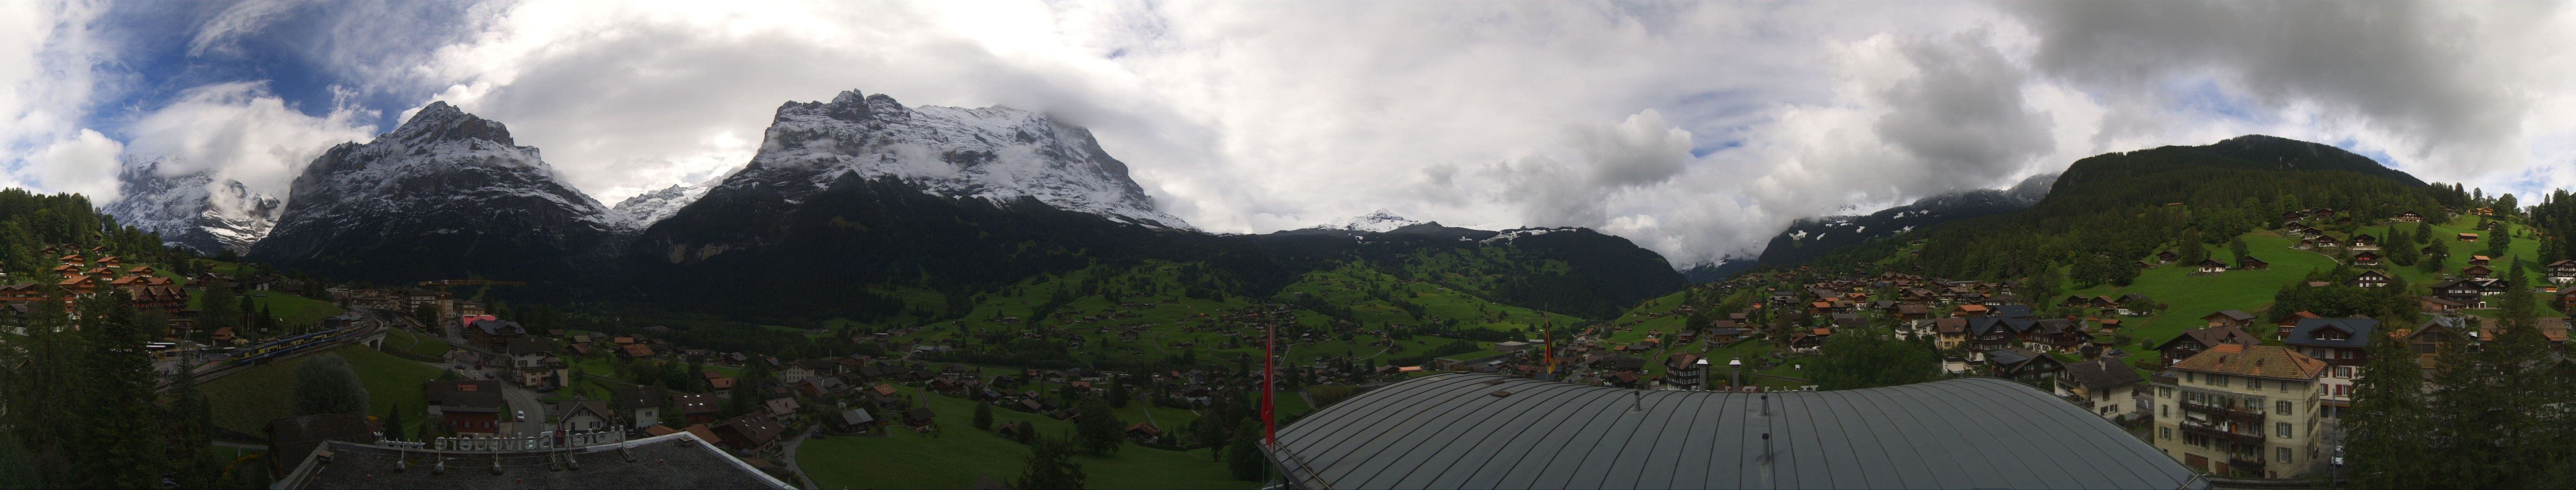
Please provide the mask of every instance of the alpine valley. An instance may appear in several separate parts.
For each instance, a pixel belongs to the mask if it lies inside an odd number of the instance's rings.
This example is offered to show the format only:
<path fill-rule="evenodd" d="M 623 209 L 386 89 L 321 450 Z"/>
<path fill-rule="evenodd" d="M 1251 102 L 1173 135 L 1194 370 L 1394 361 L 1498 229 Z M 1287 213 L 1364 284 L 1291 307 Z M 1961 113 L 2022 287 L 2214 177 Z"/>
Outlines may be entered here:
<path fill-rule="evenodd" d="M 790 102 L 780 105 L 759 151 L 739 170 L 710 181 L 649 191 L 608 207 L 563 182 L 534 147 L 517 146 L 505 125 L 436 101 L 374 140 L 334 146 L 304 168 L 283 199 L 249 192 L 235 181 L 216 185 L 204 174 L 164 176 L 153 160 L 128 164 L 123 198 L 105 212 L 199 254 L 232 251 L 279 268 L 343 280 L 391 283 L 460 278 L 522 279 L 538 285 L 507 293 L 528 298 L 650 305 L 648 309 L 787 321 L 959 318 L 996 293 L 1064 274 L 1172 266 L 1192 271 L 1172 287 L 1202 296 L 1295 297 L 1287 291 L 1320 273 L 1381 275 L 1429 282 L 1481 301 L 1602 318 L 1685 283 L 1664 258 L 1623 239 L 1584 229 L 1470 230 L 1414 221 L 1383 210 L 1329 225 L 1257 235 L 1210 235 L 1158 210 L 1120 161 L 1103 150 L 1089 131 L 1035 112 L 1003 108 L 909 107 L 886 95 L 850 91 L 824 102 Z"/>

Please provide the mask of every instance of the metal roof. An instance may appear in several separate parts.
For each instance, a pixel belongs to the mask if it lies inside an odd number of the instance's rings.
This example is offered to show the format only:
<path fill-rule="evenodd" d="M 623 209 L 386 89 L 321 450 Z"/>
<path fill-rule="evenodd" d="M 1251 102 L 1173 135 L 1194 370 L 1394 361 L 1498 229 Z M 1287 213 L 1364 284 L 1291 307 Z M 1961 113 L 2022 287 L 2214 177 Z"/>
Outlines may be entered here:
<path fill-rule="evenodd" d="M 2167 488 L 2207 488 L 2209 482 L 2109 422 L 2034 388 L 2001 379 L 1973 378 L 1861 390 L 1757 393 L 1620 389 L 1469 373 L 1444 373 L 1388 385 L 1336 403 L 1281 430 L 1271 455 L 1290 485 L 1303 488 Z"/>

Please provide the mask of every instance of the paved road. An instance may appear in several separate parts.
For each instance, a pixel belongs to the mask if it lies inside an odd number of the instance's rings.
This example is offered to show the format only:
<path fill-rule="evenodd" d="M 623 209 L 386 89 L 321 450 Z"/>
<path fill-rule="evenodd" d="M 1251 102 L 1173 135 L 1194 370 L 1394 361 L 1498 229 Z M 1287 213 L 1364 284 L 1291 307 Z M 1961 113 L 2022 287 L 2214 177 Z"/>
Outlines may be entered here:
<path fill-rule="evenodd" d="M 819 487 L 809 479 L 796 462 L 797 452 L 803 441 L 815 428 L 810 426 L 800 430 L 794 431 L 794 436 L 781 444 L 783 451 L 778 463 L 783 466 L 796 477 L 802 488 L 815 489 Z"/>

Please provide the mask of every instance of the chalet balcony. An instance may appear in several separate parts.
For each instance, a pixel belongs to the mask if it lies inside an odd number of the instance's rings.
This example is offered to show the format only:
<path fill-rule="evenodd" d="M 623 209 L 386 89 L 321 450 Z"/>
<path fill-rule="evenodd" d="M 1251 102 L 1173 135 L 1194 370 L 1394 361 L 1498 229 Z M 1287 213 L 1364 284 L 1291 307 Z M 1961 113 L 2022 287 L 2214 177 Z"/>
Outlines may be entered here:
<path fill-rule="evenodd" d="M 2201 435 L 2216 438 L 2223 441 L 2242 444 L 2259 445 L 2265 443 L 2265 435 L 2258 433 L 2252 433 L 2234 432 L 2214 426 L 2193 422 L 2186 419 L 2181 425 L 2185 433 Z"/>
<path fill-rule="evenodd" d="M 2230 419 L 2253 423 L 2261 423 L 2264 419 L 2264 412 L 2240 407 L 2215 405 L 2188 401 L 2178 402 L 2182 410 L 2200 412 Z"/>
<path fill-rule="evenodd" d="M 2239 454 L 2228 457 L 2228 463 L 2231 470 L 2251 472 L 2255 474 L 2262 474 L 2262 470 L 2266 463 L 2265 459 L 2259 456 L 2250 456 Z"/>
<path fill-rule="evenodd" d="M 2085 396 L 2074 394 L 2068 394 L 2064 395 L 2059 395 L 2058 397 L 2075 405 L 2090 410 L 2098 407 L 2097 402 Z"/>

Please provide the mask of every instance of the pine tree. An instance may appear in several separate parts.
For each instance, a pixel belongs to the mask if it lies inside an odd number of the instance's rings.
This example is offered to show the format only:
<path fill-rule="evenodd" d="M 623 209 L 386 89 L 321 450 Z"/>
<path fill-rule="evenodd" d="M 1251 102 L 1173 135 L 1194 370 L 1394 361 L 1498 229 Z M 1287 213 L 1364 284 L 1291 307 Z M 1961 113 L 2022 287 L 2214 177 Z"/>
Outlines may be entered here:
<path fill-rule="evenodd" d="M 82 414 L 78 416 L 81 440 L 69 445 L 74 473 L 71 479 L 78 486 L 96 488 L 136 488 L 158 484 L 158 473 L 163 467 L 161 430 L 158 407 L 153 406 L 155 384 L 151 360 L 141 347 L 146 341 L 142 326 L 137 324 L 131 298 L 121 290 L 95 295 L 80 301 L 82 334 L 88 347 L 81 363 L 80 398 L 74 399 Z"/>
<path fill-rule="evenodd" d="M 2346 474 L 2353 476 L 2359 488 L 2419 488 L 2431 486 L 2423 460 L 2433 442 L 2424 433 L 2431 416 L 2422 396 L 2423 381 L 2416 361 L 2417 355 L 2407 349 L 2408 343 L 2405 339 L 2374 335 L 2367 359 L 2354 382 L 2353 403 L 2341 419 L 2347 434 L 2346 455 L 2351 467 Z"/>
<path fill-rule="evenodd" d="M 990 430 L 993 422 L 993 415 L 992 406 L 988 403 L 977 403 L 976 409 L 973 415 L 972 425 L 979 430 Z"/>
<path fill-rule="evenodd" d="M 386 440 L 404 440 L 403 426 L 404 422 L 401 416 L 401 406 L 389 407 L 386 415 L 382 421 L 384 425 L 382 438 Z"/>
<path fill-rule="evenodd" d="M 2413 237 L 2417 244 L 2428 244 L 2432 243 L 2434 231 L 2431 222 L 2428 220 L 2419 222 Z"/>
<path fill-rule="evenodd" d="M 1243 481 L 1262 481 L 1268 477 L 1268 461 L 1259 448 L 1262 432 L 1259 420 L 1245 420 L 1237 430 L 1232 442 L 1228 449 L 1228 455 L 1226 459 L 1230 472 L 1235 479 Z"/>

